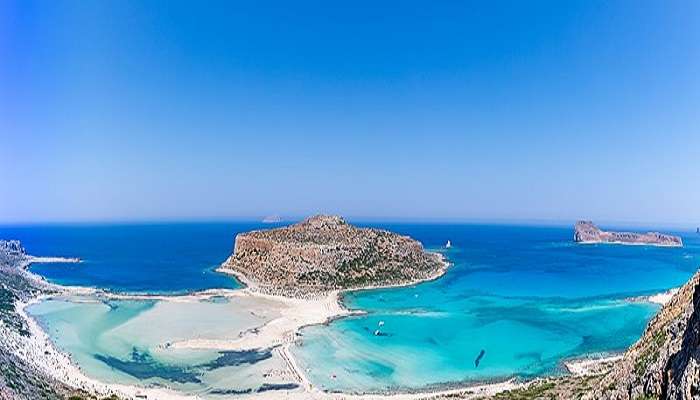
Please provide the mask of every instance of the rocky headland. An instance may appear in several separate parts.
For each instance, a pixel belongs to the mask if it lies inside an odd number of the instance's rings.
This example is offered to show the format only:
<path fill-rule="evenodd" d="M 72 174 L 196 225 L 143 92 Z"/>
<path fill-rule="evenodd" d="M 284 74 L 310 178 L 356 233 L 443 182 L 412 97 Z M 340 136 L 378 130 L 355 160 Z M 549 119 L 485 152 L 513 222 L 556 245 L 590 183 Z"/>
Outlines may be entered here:
<path fill-rule="evenodd" d="M 574 233 L 574 241 L 578 243 L 604 243 L 659 246 L 674 247 L 682 247 L 683 243 L 681 237 L 655 232 L 640 233 L 628 232 L 603 231 L 590 221 L 579 221 L 575 224 Z"/>
<path fill-rule="evenodd" d="M 447 265 L 440 255 L 425 251 L 421 243 L 409 237 L 379 229 L 354 227 L 340 217 L 319 215 L 290 226 L 274 229 L 253 231 L 237 235 L 233 253 L 221 267 L 221 271 L 234 274 L 252 289 L 263 293 L 283 295 L 290 297 L 305 297 L 325 294 L 332 291 L 409 284 L 434 278 L 443 273 Z"/>
<path fill-rule="evenodd" d="M 589 399 L 621 400 L 652 399 L 695 400 L 700 399 L 700 272 L 697 272 L 672 298 L 649 323 L 641 339 L 627 351 L 623 357 L 588 395 Z"/>
<path fill-rule="evenodd" d="M 336 302 L 335 295 L 339 290 L 359 287 L 406 284 L 439 275 L 446 268 L 440 257 L 427 252 L 415 240 L 381 230 L 353 227 L 337 217 L 319 216 L 289 227 L 238 235 L 234 253 L 224 265 L 251 284 L 245 291 L 232 291 L 228 296 L 248 296 L 285 302 L 280 307 L 281 316 L 267 324 L 258 331 L 224 342 L 196 340 L 172 344 L 185 348 L 241 349 L 274 348 L 297 378 L 300 388 L 267 393 L 256 397 L 274 399 L 378 399 L 387 400 L 448 399 L 511 399 L 700 400 L 700 271 L 675 293 L 648 325 L 641 339 L 622 356 L 610 358 L 602 362 L 584 361 L 581 370 L 570 376 L 540 379 L 524 383 L 506 382 L 499 384 L 411 394 L 360 395 L 328 393 L 312 387 L 288 350 L 301 326 L 320 323 L 330 317 L 347 314 Z M 65 292 L 67 288 L 47 283 L 25 269 L 35 258 L 28 255 L 18 241 L 0 241 L 0 395 L 0 399 L 94 399 L 114 394 L 121 399 L 149 398 L 160 399 L 186 398 L 166 391 L 102 384 L 85 377 L 67 358 L 53 347 L 48 338 L 23 310 L 23 306 L 40 298 Z M 268 295 L 263 292 L 298 296 L 309 291 L 328 294 L 324 300 L 309 300 Z M 304 273 L 319 271 L 301 293 L 289 287 L 301 282 L 307 283 Z M 282 265 L 284 273 L 274 273 L 275 265 Z M 396 278 L 387 278 L 392 271 L 398 274 Z M 187 298 L 212 294 L 190 294 Z M 373 267 L 379 268 L 383 273 L 373 273 Z M 175 298 L 171 301 L 192 300 Z M 147 397 L 138 394 L 148 391 Z"/>
<path fill-rule="evenodd" d="M 682 287 L 648 324 L 642 337 L 621 356 L 613 357 L 597 360 L 585 360 L 577 363 L 581 371 L 571 371 L 575 375 L 533 381 L 525 387 L 503 392 L 487 398 L 497 400 L 544 399 L 568 400 L 572 399 L 595 400 L 700 400 L 700 272 L 697 273 Z"/>

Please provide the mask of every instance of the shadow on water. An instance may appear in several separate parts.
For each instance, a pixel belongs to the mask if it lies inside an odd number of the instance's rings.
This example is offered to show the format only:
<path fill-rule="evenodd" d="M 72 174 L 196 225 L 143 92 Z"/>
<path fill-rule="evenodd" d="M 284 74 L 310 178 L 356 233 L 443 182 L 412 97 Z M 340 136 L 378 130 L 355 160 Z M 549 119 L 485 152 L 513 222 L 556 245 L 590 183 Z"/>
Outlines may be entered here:
<path fill-rule="evenodd" d="M 271 358 L 272 356 L 271 350 L 246 350 L 244 351 L 227 351 L 219 352 L 220 356 L 211 362 L 197 366 L 199 368 L 203 368 L 210 371 L 219 368 L 230 366 L 238 366 L 248 364 L 253 364 Z"/>
<path fill-rule="evenodd" d="M 219 368 L 249 364 L 254 364 L 272 357 L 271 350 L 226 351 L 220 352 L 218 357 L 210 362 L 189 367 L 182 367 L 163 364 L 157 361 L 147 352 L 133 348 L 129 360 L 123 360 L 115 357 L 95 354 L 94 358 L 106 364 L 112 368 L 142 380 L 157 378 L 179 383 L 202 383 L 200 377 L 204 371 L 211 371 Z"/>
<path fill-rule="evenodd" d="M 261 392 L 277 390 L 290 390 L 295 389 L 300 386 L 294 383 L 290 383 L 274 384 L 265 383 L 259 387 L 257 391 L 257 392 Z"/>
<path fill-rule="evenodd" d="M 299 385 L 294 383 L 265 383 L 255 390 L 251 388 L 243 389 L 213 389 L 208 392 L 209 394 L 220 395 L 236 395 L 249 394 L 255 391 L 255 392 L 260 393 L 269 391 L 282 390 L 291 390 L 295 389 L 299 387 Z"/>
<path fill-rule="evenodd" d="M 131 353 L 131 359 L 127 361 L 110 356 L 106 356 L 98 354 L 93 355 L 96 359 L 115 369 L 142 380 L 154 378 L 159 378 L 180 383 L 201 383 L 197 373 L 192 372 L 185 368 L 164 365 L 156 361 L 146 352 L 139 352 L 135 347 Z"/>

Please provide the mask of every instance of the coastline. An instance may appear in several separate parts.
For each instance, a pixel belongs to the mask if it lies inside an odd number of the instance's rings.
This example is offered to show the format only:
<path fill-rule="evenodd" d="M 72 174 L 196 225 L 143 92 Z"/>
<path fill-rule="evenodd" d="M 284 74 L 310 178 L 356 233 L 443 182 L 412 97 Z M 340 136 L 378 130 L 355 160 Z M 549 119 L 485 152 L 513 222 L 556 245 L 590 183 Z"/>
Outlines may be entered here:
<path fill-rule="evenodd" d="M 636 246 L 650 246 L 654 247 L 677 248 L 683 248 L 683 244 L 667 244 L 657 243 L 635 242 L 613 241 L 609 241 L 598 240 L 594 241 L 576 241 L 575 244 L 588 245 L 593 245 L 597 244 L 610 245 Z"/>
<path fill-rule="evenodd" d="M 75 257 L 46 257 L 28 256 L 28 260 L 29 264 L 40 263 L 80 263 L 83 261 L 79 258 Z"/>
<path fill-rule="evenodd" d="M 567 371 L 573 376 L 582 376 L 595 375 L 604 372 L 610 368 L 612 364 L 622 359 L 623 357 L 623 353 L 615 353 L 607 355 L 581 357 L 563 361 L 563 364 Z"/>
<path fill-rule="evenodd" d="M 85 375 L 79 366 L 75 364 L 69 355 L 60 351 L 37 321 L 27 313 L 26 307 L 57 296 L 94 295 L 101 292 L 98 289 L 87 287 L 57 285 L 49 282 L 41 276 L 29 271 L 28 267 L 35 262 L 67 263 L 72 262 L 80 262 L 80 259 L 57 257 L 39 257 L 27 256 L 17 260 L 13 267 L 21 278 L 25 279 L 44 291 L 53 291 L 54 293 L 33 294 L 26 300 L 18 300 L 15 304 L 15 311 L 26 324 L 29 336 L 22 335 L 5 324 L 0 323 L 0 332 L 3 339 L 3 346 L 46 376 L 77 390 L 83 391 L 99 397 L 116 395 L 126 399 L 135 399 L 145 395 L 150 399 L 173 400 L 185 400 L 191 398 L 170 390 L 161 388 L 145 388 L 127 385 L 104 383 Z"/>
<path fill-rule="evenodd" d="M 16 350 L 16 354 L 30 363 L 47 375 L 67 385 L 97 396 L 108 396 L 115 395 L 131 399 L 145 395 L 152 399 L 173 400 L 184 400 L 193 398 L 168 389 L 158 388 L 145 388 L 134 386 L 101 382 L 84 374 L 80 367 L 74 363 L 70 356 L 62 352 L 56 347 L 37 321 L 26 312 L 26 307 L 44 300 L 53 296 L 39 296 L 28 302 L 19 302 L 16 307 L 16 311 L 26 322 L 31 336 L 23 340 L 18 335 L 4 334 L 8 341 L 14 341 L 9 345 Z"/>
<path fill-rule="evenodd" d="M 57 257 L 36 257 L 28 256 L 19 262 L 17 267 L 25 278 L 52 289 L 57 292 L 35 296 L 26 301 L 18 301 L 15 306 L 16 313 L 28 324 L 30 336 L 25 338 L 1 325 L 0 329 L 8 338 L 9 348 L 17 355 L 45 374 L 69 386 L 97 396 L 117 396 L 128 399 L 146 398 L 150 399 L 173 400 L 202 399 L 197 395 L 186 394 L 171 389 L 102 382 L 86 375 L 70 356 L 58 349 L 36 319 L 27 313 L 27 307 L 48 299 L 83 295 L 112 299 L 150 299 L 177 302 L 197 301 L 217 296 L 230 297 L 243 297 L 278 302 L 286 309 L 281 316 L 268 322 L 258 332 L 249 332 L 236 340 L 224 341 L 196 339 L 173 343 L 176 348 L 239 350 L 259 348 L 271 348 L 284 362 L 289 371 L 300 386 L 296 389 L 247 393 L 240 397 L 258 399 L 289 399 L 404 400 L 433 399 L 452 396 L 467 398 L 489 395 L 526 386 L 528 383 L 516 382 L 513 378 L 509 381 L 412 392 L 355 394 L 330 392 L 319 389 L 312 384 L 298 365 L 290 349 L 299 330 L 307 326 L 326 323 L 334 319 L 364 313 L 346 309 L 341 300 L 341 291 L 332 291 L 324 297 L 302 299 L 259 293 L 249 286 L 251 282 L 242 277 L 239 282 L 247 286 L 241 289 L 213 289 L 182 295 L 140 294 L 122 294 L 106 292 L 96 288 L 55 285 L 27 269 L 34 262 L 81 262 L 77 259 L 68 259 Z M 351 290 L 369 290 L 382 288 L 408 286 L 435 279 L 443 275 L 451 264 L 439 253 L 443 267 L 427 279 L 400 284 L 358 288 Z"/>
<path fill-rule="evenodd" d="M 274 354 L 281 358 L 299 386 L 295 389 L 247 393 L 240 398 L 280 399 L 284 398 L 293 399 L 402 400 L 433 399 L 449 397 L 458 397 L 467 399 L 494 395 L 504 391 L 524 388 L 542 379 L 519 381 L 515 379 L 491 383 L 459 383 L 420 390 L 401 392 L 359 394 L 328 392 L 314 386 L 297 363 L 291 351 L 298 332 L 306 326 L 326 323 L 334 319 L 364 313 L 358 310 L 348 310 L 342 302 L 342 295 L 347 292 L 409 286 L 436 279 L 442 276 L 451 265 L 442 254 L 438 253 L 444 266 L 426 279 L 402 284 L 382 285 L 329 292 L 326 296 L 307 299 L 299 299 L 256 292 L 252 283 L 235 275 L 244 288 L 238 289 L 213 289 L 182 295 L 140 294 L 123 294 L 111 293 L 92 288 L 70 287 L 47 283 L 44 279 L 25 268 L 32 262 L 27 262 L 23 269 L 27 277 L 31 277 L 60 290 L 57 294 L 37 296 L 29 302 L 17 304 L 17 311 L 28 324 L 32 333 L 25 348 L 34 349 L 23 353 L 23 357 L 62 382 L 100 396 L 115 394 L 130 399 L 145 395 L 149 399 L 178 400 L 202 398 L 168 389 L 117 384 L 101 382 L 87 376 L 67 355 L 58 350 L 41 327 L 25 310 L 28 305 L 62 295 L 92 295 L 114 299 L 151 299 L 176 302 L 197 301 L 214 297 L 243 297 L 278 302 L 285 310 L 280 317 L 267 322 L 257 332 L 249 332 L 235 340 L 219 340 L 193 339 L 172 343 L 178 349 L 193 349 L 241 350 L 258 348 L 271 348 Z M 608 365 L 615 360 L 609 357 L 597 359 L 583 359 L 568 361 L 567 369 L 572 376 L 593 374 L 600 365 Z"/>
<path fill-rule="evenodd" d="M 645 295 L 632 297 L 626 299 L 626 301 L 633 302 L 644 302 L 658 305 L 663 306 L 667 304 L 680 289 L 681 288 L 672 288 L 667 290 L 649 295 Z"/>

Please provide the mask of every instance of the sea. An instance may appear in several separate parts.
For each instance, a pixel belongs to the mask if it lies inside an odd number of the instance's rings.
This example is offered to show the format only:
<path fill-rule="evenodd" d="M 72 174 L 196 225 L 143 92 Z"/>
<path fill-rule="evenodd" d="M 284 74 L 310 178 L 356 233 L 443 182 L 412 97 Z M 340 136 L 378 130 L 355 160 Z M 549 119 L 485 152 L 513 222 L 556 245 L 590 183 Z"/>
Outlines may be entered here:
<path fill-rule="evenodd" d="M 602 356 L 620 352 L 636 341 L 660 306 L 646 301 L 646 297 L 681 286 L 700 267 L 700 236 L 693 232 L 670 232 L 682 236 L 685 245 L 681 248 L 572 243 L 572 226 L 526 226 L 486 224 L 352 223 L 391 230 L 420 240 L 427 249 L 443 253 L 452 265 L 441 279 L 406 287 L 348 292 L 342 298 L 347 307 L 366 312 L 361 315 L 336 320 L 328 324 L 304 328 L 292 352 L 312 383 L 323 390 L 356 393 L 427 390 L 431 388 L 564 374 L 563 362 L 576 358 Z M 176 355 L 158 350 L 163 343 L 181 336 L 214 335 L 255 323 L 224 301 L 178 307 L 178 303 L 130 300 L 105 302 L 66 299 L 45 301 L 28 308 L 61 350 L 68 352 L 87 374 L 109 382 L 168 386 L 191 393 L 206 394 L 245 392 L 245 382 L 256 382 L 274 362 L 265 349 L 249 354 L 225 354 L 209 351 L 183 351 Z M 182 294 L 213 288 L 240 288 L 234 278 L 214 271 L 231 253 L 236 233 L 282 225 L 251 222 L 212 223 L 100 224 L 71 224 L 0 226 L 0 239 L 20 239 L 31 255 L 77 257 L 84 261 L 78 264 L 34 264 L 30 270 L 55 283 L 101 288 L 120 293 Z"/>

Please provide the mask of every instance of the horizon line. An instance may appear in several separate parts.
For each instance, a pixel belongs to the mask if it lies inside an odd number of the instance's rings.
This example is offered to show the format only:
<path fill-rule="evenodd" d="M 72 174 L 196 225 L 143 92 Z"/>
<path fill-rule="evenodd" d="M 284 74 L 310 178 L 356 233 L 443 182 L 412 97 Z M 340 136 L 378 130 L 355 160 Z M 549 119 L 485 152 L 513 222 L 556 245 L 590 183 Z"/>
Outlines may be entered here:
<path fill-rule="evenodd" d="M 0 221 L 0 227 L 40 226 L 45 225 L 147 225 L 201 223 L 228 223 L 232 222 L 245 223 L 256 223 L 273 226 L 298 222 L 313 215 L 339 215 L 344 219 L 352 223 L 405 223 L 428 224 L 455 224 L 476 225 L 485 224 L 523 226 L 572 226 L 578 220 L 591 220 L 597 225 L 617 227 L 634 227 L 681 228 L 693 230 L 699 225 L 690 223 L 631 220 L 576 218 L 516 218 L 466 217 L 415 217 L 365 216 L 355 215 L 347 216 L 337 213 L 314 213 L 307 215 L 280 216 L 280 222 L 267 223 L 263 222 L 264 216 L 193 217 L 127 218 L 103 219 L 62 219 L 52 220 Z"/>

